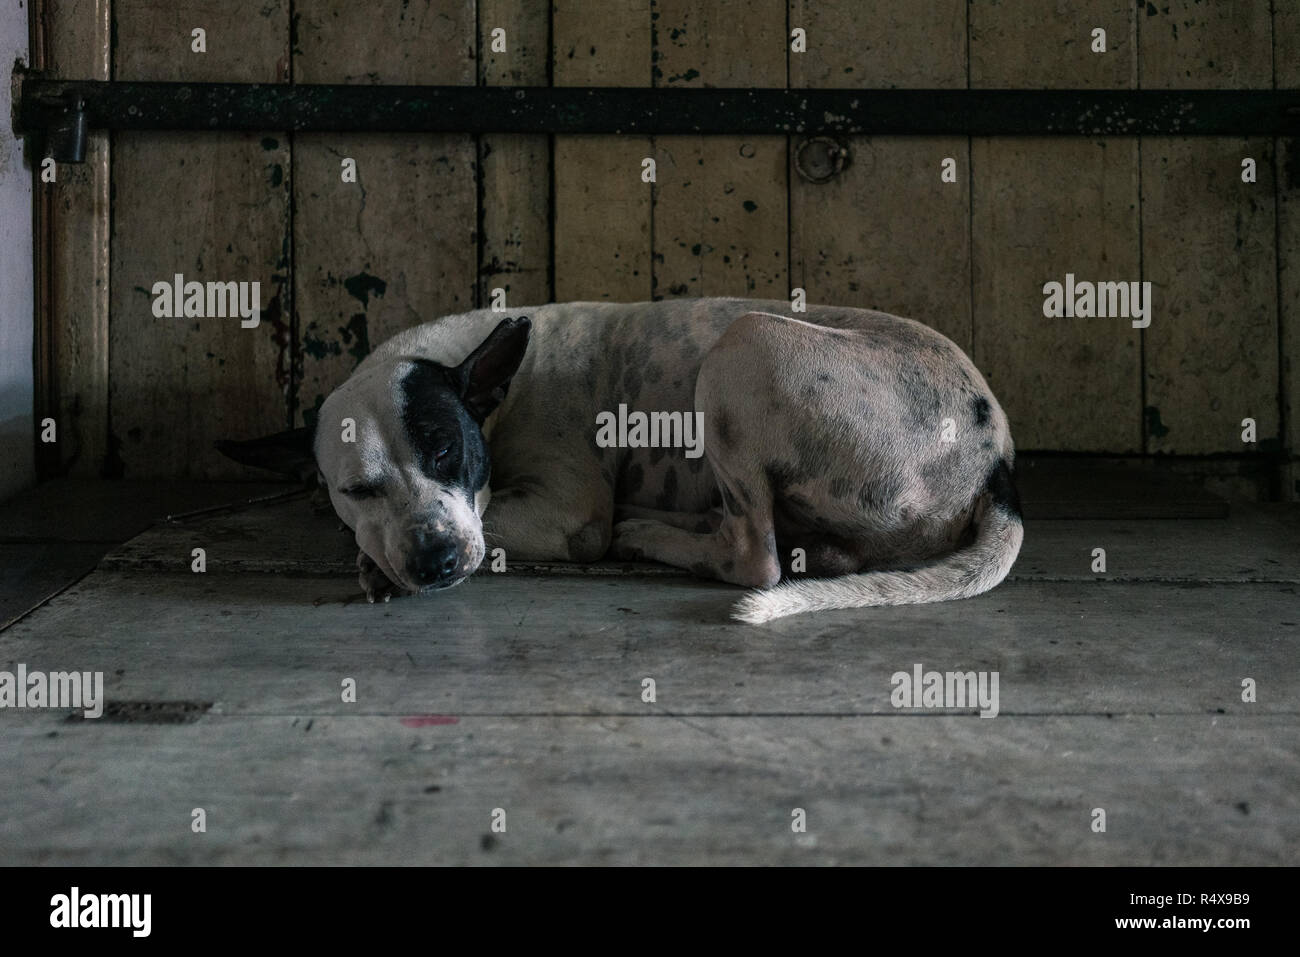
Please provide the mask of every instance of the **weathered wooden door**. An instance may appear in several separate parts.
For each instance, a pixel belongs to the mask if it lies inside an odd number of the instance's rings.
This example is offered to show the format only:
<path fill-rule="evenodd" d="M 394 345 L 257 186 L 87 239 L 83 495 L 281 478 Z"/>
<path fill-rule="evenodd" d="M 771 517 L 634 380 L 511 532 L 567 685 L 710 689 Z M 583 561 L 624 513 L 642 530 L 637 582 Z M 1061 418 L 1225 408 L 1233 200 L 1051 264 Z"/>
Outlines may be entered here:
<path fill-rule="evenodd" d="M 64 425 L 55 469 L 134 476 L 237 476 L 245 473 L 211 449 L 214 438 L 249 436 L 304 422 L 370 347 L 404 326 L 504 298 L 511 308 L 554 299 L 630 300 L 709 295 L 787 298 L 800 287 L 812 301 L 873 306 L 925 320 L 971 353 L 1006 407 L 1021 449 L 1222 456 L 1225 476 L 1247 458 L 1300 445 L 1300 416 L 1293 408 L 1300 358 L 1296 144 L 1259 137 L 847 137 L 844 168 L 822 183 L 803 175 L 802 136 L 298 134 L 270 129 L 253 133 L 95 133 L 86 166 L 68 168 L 46 195 L 45 401 Z M 358 5 L 335 0 L 44 0 L 42 67 L 57 77 L 256 82 L 770 87 L 1261 88 L 1300 86 L 1300 15 L 1291 4 L 1167 2 L 1158 6 L 1099 0 L 1071 4 L 938 0 L 925 8 L 844 0 L 479 0 L 394 0 Z M 230 319 L 158 319 L 151 310 L 153 284 L 175 277 L 260 282 L 260 322 L 252 329 Z M 1153 321 L 1044 317 L 1044 284 L 1069 275 L 1090 281 L 1151 281 Z M 1255 442 L 1243 442 L 1243 421 L 1254 421 Z"/>

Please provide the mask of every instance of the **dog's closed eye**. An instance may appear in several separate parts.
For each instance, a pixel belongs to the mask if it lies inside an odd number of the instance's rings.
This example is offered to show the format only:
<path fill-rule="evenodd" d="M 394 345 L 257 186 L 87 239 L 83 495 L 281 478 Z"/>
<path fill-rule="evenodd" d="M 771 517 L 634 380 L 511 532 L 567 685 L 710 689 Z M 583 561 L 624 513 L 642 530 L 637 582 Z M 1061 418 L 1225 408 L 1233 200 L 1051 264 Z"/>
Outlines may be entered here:
<path fill-rule="evenodd" d="M 354 499 L 362 499 L 374 497 L 380 494 L 382 490 L 379 486 L 369 484 L 357 483 L 340 489 L 341 494 Z"/>

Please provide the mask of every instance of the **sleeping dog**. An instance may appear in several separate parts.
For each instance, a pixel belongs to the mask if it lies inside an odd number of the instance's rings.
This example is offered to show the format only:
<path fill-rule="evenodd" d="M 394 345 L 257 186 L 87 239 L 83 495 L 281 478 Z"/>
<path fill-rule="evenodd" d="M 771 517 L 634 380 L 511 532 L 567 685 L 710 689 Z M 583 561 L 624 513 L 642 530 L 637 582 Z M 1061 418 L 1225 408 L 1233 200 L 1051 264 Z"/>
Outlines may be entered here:
<path fill-rule="evenodd" d="M 511 319 L 483 309 L 407 329 L 377 348 L 321 405 L 312 433 L 301 429 L 254 441 L 217 443 L 235 460 L 319 476 L 338 515 L 356 534 L 361 585 L 370 601 L 399 593 L 426 593 L 463 582 L 497 546 L 512 560 L 656 560 L 754 590 L 737 603 L 732 616 L 754 623 L 809 610 L 940 601 L 974 596 L 999 584 L 1017 558 L 1024 531 L 1012 476 L 1013 446 L 1006 417 L 978 370 L 954 343 L 921 323 L 875 311 L 810 305 L 797 315 L 786 302 L 704 298 L 632 304 L 570 303 L 529 308 Z M 628 430 L 629 410 L 659 425 L 700 422 L 703 450 L 670 446 L 688 429 Z"/>

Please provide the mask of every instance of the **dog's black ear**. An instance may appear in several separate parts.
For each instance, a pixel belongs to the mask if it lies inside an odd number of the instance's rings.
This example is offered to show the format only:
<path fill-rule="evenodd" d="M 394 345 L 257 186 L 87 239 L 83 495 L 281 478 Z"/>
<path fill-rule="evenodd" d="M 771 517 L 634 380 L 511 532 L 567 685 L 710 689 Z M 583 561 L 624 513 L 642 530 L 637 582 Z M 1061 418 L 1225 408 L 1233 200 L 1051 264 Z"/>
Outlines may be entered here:
<path fill-rule="evenodd" d="M 300 480 L 306 484 L 315 484 L 318 472 L 313 452 L 313 430 L 305 426 L 246 441 L 219 440 L 214 443 L 215 447 L 226 456 L 239 463 L 265 469 Z"/>
<path fill-rule="evenodd" d="M 461 386 L 461 397 L 472 416 L 481 423 L 505 398 L 511 380 L 523 359 L 527 347 L 531 326 L 530 320 L 526 316 L 502 321 L 494 330 L 455 370 Z"/>

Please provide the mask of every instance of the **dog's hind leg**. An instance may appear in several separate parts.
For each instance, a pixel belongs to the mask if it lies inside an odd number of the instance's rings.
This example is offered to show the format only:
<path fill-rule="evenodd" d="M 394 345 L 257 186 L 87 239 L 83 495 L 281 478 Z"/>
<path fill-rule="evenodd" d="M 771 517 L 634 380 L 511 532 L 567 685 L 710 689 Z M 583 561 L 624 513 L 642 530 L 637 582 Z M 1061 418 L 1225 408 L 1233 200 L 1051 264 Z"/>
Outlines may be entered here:
<path fill-rule="evenodd" d="M 695 574 L 744 586 L 766 588 L 775 585 L 782 577 L 775 536 L 773 491 L 764 467 L 763 447 L 770 439 L 760 424 L 750 425 L 754 415 L 751 406 L 763 395 L 764 382 L 742 383 L 739 376 L 755 377 L 754 358 L 763 359 L 763 343 L 755 343 L 743 318 L 732 325 L 705 357 L 697 379 L 695 403 L 704 420 L 703 448 L 721 492 L 723 511 L 722 519 L 714 531 L 698 531 L 640 518 L 620 522 L 614 527 L 613 555 L 626 559 L 648 558 L 691 570 Z"/>
<path fill-rule="evenodd" d="M 649 559 L 688 569 L 697 575 L 750 587 L 770 587 L 780 580 L 781 570 L 776 551 L 771 494 L 764 477 L 756 474 L 737 480 L 729 477 L 714 465 L 723 492 L 724 508 L 722 520 L 714 532 L 697 532 L 646 519 L 631 519 L 615 524 L 611 554 L 625 560 Z"/>

